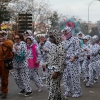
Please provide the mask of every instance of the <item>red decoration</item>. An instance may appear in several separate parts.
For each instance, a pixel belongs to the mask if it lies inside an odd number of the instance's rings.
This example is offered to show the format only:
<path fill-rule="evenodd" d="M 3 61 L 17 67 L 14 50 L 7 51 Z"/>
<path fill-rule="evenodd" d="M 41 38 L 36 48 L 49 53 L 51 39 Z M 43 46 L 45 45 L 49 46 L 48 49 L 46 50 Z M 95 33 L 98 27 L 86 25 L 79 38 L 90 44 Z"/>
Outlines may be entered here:
<path fill-rule="evenodd" d="M 75 24 L 74 23 L 69 21 L 69 22 L 66 23 L 66 26 L 69 26 L 72 30 L 75 26 Z"/>

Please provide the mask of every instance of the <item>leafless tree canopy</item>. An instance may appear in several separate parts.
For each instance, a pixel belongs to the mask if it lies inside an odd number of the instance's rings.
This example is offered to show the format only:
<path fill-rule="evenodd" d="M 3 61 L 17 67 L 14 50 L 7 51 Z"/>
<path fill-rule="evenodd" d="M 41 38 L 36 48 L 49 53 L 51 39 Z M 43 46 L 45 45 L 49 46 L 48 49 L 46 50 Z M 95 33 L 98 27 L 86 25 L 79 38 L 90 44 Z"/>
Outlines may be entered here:
<path fill-rule="evenodd" d="M 33 18 L 32 19 L 34 24 L 41 23 L 46 23 L 44 24 L 48 23 L 49 17 L 52 16 L 53 11 L 51 9 L 51 4 L 50 6 L 49 2 L 45 2 L 45 0 L 39 0 L 41 1 L 33 0 L 11 0 L 8 4 L 8 9 L 10 12 L 11 16 L 11 20 L 17 22 L 19 12 L 20 13 L 24 13 L 22 14 L 26 13 L 30 13 L 34 16 L 32 16 Z"/>

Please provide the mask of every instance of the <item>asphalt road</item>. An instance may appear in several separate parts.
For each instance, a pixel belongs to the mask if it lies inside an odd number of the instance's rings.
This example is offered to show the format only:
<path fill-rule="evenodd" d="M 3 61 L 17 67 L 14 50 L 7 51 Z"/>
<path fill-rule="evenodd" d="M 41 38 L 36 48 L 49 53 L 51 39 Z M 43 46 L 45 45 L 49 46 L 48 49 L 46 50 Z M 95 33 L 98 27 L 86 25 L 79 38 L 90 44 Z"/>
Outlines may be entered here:
<path fill-rule="evenodd" d="M 33 94 L 32 95 L 28 97 L 25 97 L 22 95 L 17 94 L 19 93 L 19 90 L 16 84 L 15 83 L 12 75 L 9 75 L 9 91 L 8 96 L 6 100 L 47 100 L 48 94 L 48 92 L 46 88 L 45 81 L 42 82 L 44 82 L 44 86 L 43 91 L 40 92 L 36 91 L 36 87 L 33 81 L 31 81 L 31 86 L 33 90 Z M 82 96 L 78 98 L 76 98 L 68 97 L 68 100 L 100 100 L 100 82 L 96 83 L 93 88 L 86 88 L 83 82 L 81 82 L 82 92 Z M 63 82 L 61 82 L 61 84 L 62 94 L 64 91 Z M 3 100 L 1 98 L 0 96 L 0 100 Z"/>

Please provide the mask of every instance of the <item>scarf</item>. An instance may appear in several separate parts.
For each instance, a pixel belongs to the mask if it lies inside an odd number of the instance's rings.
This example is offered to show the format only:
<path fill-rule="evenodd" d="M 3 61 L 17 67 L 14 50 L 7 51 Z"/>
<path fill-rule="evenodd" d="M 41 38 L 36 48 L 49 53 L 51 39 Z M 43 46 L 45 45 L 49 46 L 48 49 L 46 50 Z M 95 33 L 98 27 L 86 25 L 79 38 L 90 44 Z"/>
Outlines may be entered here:
<path fill-rule="evenodd" d="M 72 37 L 72 33 L 70 31 L 66 36 L 66 40 L 70 39 Z"/>

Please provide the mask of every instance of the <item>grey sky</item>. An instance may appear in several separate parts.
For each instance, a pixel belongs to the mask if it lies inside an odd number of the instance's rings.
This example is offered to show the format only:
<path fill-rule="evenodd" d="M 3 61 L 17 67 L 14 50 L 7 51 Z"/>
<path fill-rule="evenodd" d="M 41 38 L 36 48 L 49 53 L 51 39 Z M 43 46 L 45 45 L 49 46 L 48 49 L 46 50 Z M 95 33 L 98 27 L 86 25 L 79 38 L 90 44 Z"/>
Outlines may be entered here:
<path fill-rule="evenodd" d="M 59 11 L 57 12 L 64 15 L 68 15 L 68 17 L 70 17 L 74 15 L 74 16 L 78 17 L 78 18 L 83 20 L 84 21 L 88 21 L 88 7 L 91 2 L 91 4 L 89 8 L 89 21 L 96 22 L 100 20 L 100 1 L 95 0 L 96 1 L 92 2 L 93 0 L 49 0 L 49 3 L 53 6 L 51 8 L 56 11 Z"/>

